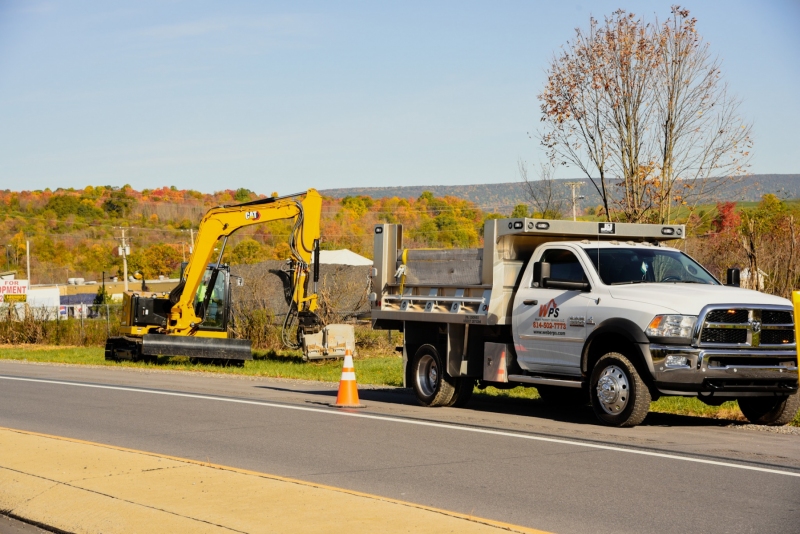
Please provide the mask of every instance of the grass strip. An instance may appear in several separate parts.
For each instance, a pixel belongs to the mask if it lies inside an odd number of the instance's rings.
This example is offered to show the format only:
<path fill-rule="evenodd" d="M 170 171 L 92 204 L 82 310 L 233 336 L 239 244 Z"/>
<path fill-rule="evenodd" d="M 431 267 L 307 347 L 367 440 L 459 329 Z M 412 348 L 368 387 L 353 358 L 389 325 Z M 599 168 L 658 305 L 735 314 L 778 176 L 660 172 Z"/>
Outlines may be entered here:
<path fill-rule="evenodd" d="M 175 370 L 216 373 L 247 376 L 298 379 L 331 382 L 338 382 L 341 374 L 341 361 L 335 360 L 304 362 L 298 352 L 254 352 L 254 360 L 245 362 L 243 367 L 227 367 L 191 363 L 188 358 L 174 357 L 161 357 L 156 364 L 140 362 L 109 362 L 104 359 L 104 349 L 96 347 L 60 347 L 36 345 L 15 346 L 1 345 L 0 358 L 36 362 L 42 362 Z M 651 404 L 650 411 L 657 412 L 738 421 L 746 421 L 734 400 L 717 407 L 707 405 L 693 397 L 663 397 Z M 374 356 L 357 359 L 357 373 L 359 384 L 402 386 L 402 359 L 398 356 Z M 480 395 L 520 399 L 539 399 L 536 388 L 520 387 L 504 390 L 489 387 L 479 391 Z M 800 411 L 790 425 L 800 427 Z"/>

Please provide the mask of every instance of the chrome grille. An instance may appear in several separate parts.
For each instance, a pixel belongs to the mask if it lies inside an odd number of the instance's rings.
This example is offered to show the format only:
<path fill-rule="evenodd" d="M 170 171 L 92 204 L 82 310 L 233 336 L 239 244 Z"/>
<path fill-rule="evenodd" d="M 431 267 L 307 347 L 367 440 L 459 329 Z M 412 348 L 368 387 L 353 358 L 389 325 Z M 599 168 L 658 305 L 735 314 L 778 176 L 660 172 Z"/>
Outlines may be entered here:
<path fill-rule="evenodd" d="M 728 329 L 704 328 L 701 337 L 701 341 L 705 343 L 743 344 L 747 342 L 747 330 L 743 329 Z"/>
<path fill-rule="evenodd" d="M 763 310 L 762 313 L 762 323 L 771 325 L 776 324 L 791 324 L 793 321 L 791 312 L 787 311 Z"/>
<path fill-rule="evenodd" d="M 792 312 L 790 310 L 770 308 L 752 308 L 740 305 L 734 305 L 729 307 L 723 307 L 707 310 L 705 315 L 701 317 L 702 322 L 695 338 L 700 346 L 723 347 L 740 347 L 744 346 L 755 347 L 795 346 L 795 338 Z"/>
<path fill-rule="evenodd" d="M 783 329 L 778 329 L 774 330 L 763 330 L 761 333 L 761 338 L 760 340 L 762 345 L 781 345 L 790 344 L 795 342 L 795 334 L 793 330 Z"/>
<path fill-rule="evenodd" d="M 711 310 L 706 317 L 706 322 L 713 323 L 721 323 L 730 324 L 747 323 L 749 319 L 749 311 L 745 309 L 726 309 L 722 310 Z"/>

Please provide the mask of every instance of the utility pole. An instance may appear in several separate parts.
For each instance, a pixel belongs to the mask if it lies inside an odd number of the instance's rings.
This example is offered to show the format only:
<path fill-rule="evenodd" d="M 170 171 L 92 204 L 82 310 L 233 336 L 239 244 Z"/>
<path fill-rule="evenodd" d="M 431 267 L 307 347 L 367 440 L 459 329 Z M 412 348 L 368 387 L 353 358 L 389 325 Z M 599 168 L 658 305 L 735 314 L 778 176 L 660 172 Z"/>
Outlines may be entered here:
<path fill-rule="evenodd" d="M 122 233 L 121 241 L 120 254 L 123 259 L 124 292 L 128 292 L 128 278 L 127 255 L 128 250 L 125 235 L 125 229 L 121 229 Z"/>
<path fill-rule="evenodd" d="M 29 240 L 26 240 L 26 252 L 27 270 L 26 274 L 27 274 L 29 288 L 32 284 L 32 280 L 30 268 L 30 244 Z"/>
<path fill-rule="evenodd" d="M 573 221 L 577 220 L 576 204 L 576 200 L 586 198 L 582 195 L 576 197 L 576 189 L 577 189 L 584 184 L 581 182 L 568 182 L 564 184 L 570 187 L 572 191 L 572 203 Z"/>
<path fill-rule="evenodd" d="M 191 235 L 189 248 L 190 256 L 193 252 L 194 242 L 194 237 L 193 228 L 190 228 L 190 237 Z"/>

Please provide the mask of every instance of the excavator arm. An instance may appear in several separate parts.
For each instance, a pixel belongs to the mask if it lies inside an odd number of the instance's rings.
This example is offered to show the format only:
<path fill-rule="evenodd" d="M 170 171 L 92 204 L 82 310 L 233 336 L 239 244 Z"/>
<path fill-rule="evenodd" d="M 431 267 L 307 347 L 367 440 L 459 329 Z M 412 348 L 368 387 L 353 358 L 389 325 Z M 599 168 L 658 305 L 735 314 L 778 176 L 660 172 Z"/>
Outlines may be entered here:
<path fill-rule="evenodd" d="M 166 333 L 173 336 L 193 336 L 204 319 L 196 314 L 194 300 L 208 265 L 212 263 L 220 263 L 228 237 L 239 229 L 276 220 L 291 219 L 295 222 L 289 242 L 294 268 L 291 273 L 293 285 L 293 304 L 298 312 L 311 315 L 317 307 L 316 293 L 307 294 L 306 289 L 312 256 L 319 241 L 322 198 L 316 190 L 310 189 L 304 193 L 258 200 L 238 205 L 213 208 L 205 215 L 200 224 L 193 252 L 180 283 L 170 295 L 170 299 L 174 304 L 169 314 Z M 213 258 L 216 244 L 221 238 L 223 242 L 217 258 Z"/>

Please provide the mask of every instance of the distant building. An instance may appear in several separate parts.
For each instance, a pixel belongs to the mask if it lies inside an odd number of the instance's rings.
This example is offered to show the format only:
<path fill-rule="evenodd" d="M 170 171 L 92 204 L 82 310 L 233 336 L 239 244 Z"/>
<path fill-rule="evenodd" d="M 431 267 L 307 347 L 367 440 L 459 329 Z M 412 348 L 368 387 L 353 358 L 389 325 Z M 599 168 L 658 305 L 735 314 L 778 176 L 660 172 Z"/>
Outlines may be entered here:
<path fill-rule="evenodd" d="M 373 261 L 347 249 L 341 249 L 339 250 L 320 250 L 320 263 L 327 265 L 340 265 L 363 266 L 373 266 Z"/>

